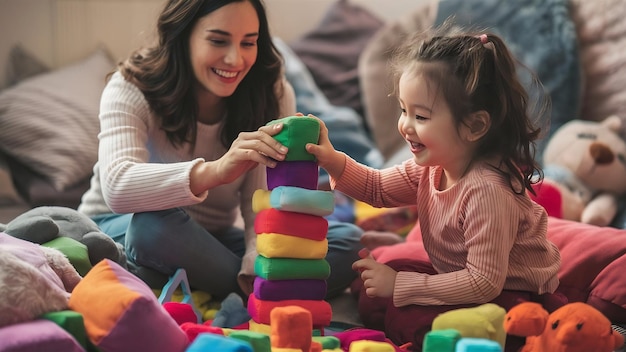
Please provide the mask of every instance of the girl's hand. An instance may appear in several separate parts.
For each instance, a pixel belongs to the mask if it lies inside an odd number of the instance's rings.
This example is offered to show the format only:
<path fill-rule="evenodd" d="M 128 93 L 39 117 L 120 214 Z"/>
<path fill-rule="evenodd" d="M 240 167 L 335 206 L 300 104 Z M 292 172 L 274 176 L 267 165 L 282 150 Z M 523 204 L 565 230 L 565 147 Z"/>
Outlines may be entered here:
<path fill-rule="evenodd" d="M 376 262 L 367 249 L 362 249 L 359 253 L 362 259 L 358 260 L 352 264 L 352 269 L 361 273 L 360 276 L 363 281 L 366 294 L 369 297 L 391 298 L 393 294 L 397 272 L 390 267 L 386 265 Z"/>
<path fill-rule="evenodd" d="M 324 122 L 320 119 L 313 115 L 309 114 L 308 116 L 318 118 L 320 125 L 320 132 L 318 144 L 308 143 L 305 147 L 308 152 L 316 157 L 318 165 L 326 170 L 331 177 L 338 178 L 343 172 L 345 165 L 345 155 L 336 151 L 330 141 L 328 134 L 328 130 Z"/>

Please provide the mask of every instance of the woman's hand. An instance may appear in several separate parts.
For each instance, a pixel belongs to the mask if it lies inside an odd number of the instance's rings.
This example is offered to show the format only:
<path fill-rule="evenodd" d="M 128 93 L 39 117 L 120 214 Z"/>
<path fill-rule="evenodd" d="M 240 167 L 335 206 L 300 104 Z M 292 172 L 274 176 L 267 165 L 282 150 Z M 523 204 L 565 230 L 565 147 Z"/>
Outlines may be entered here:
<path fill-rule="evenodd" d="M 374 297 L 389 298 L 393 296 L 393 293 L 397 272 L 390 267 L 386 265 L 376 262 L 367 249 L 363 249 L 358 253 L 362 259 L 353 262 L 352 269 L 359 272 L 364 285 L 365 290 L 367 297 Z"/>
<path fill-rule="evenodd" d="M 326 170 L 331 177 L 337 178 L 342 174 L 345 167 L 345 155 L 336 151 L 333 146 L 328 136 L 329 132 L 324 122 L 320 119 L 313 115 L 309 114 L 308 116 L 318 118 L 320 125 L 320 133 L 318 141 L 318 144 L 308 143 L 305 147 L 308 152 L 316 157 L 318 165 Z"/>
<path fill-rule="evenodd" d="M 277 161 L 281 161 L 285 159 L 288 149 L 272 137 L 279 133 L 283 127 L 283 123 L 277 123 L 272 125 L 260 127 L 257 131 L 251 132 L 241 132 L 232 144 L 230 148 L 220 159 L 199 164 L 192 169 L 190 179 L 190 185 L 191 189 L 194 194 L 199 194 L 218 185 L 231 183 L 245 173 L 254 168 L 260 163 L 268 167 L 275 167 Z"/>

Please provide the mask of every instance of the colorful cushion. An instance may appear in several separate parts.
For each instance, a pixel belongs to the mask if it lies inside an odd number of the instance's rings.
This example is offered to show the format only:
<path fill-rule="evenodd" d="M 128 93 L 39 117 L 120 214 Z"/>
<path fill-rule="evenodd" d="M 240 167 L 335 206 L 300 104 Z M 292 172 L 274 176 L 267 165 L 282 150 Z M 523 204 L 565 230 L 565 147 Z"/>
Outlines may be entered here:
<path fill-rule="evenodd" d="M 45 319 L 41 319 L 7 326 L 0 329 L 0 351 L 21 352 L 60 351 L 67 352 L 85 352 L 85 349 L 65 330 L 53 322 Z"/>
<path fill-rule="evenodd" d="M 62 236 L 42 244 L 42 246 L 54 248 L 63 253 L 81 276 L 85 276 L 92 267 L 92 265 L 89 259 L 88 250 L 86 245 L 71 238 Z"/>
<path fill-rule="evenodd" d="M 268 189 L 271 190 L 279 186 L 290 186 L 316 190 L 318 183 L 318 164 L 314 161 L 280 161 L 274 168 L 266 167 L 267 185 Z"/>
<path fill-rule="evenodd" d="M 283 211 L 271 208 L 260 211 L 256 216 L 254 226 L 256 234 L 273 233 L 295 236 L 312 240 L 322 240 L 326 238 L 328 231 L 328 221 L 324 217 L 300 213 Z"/>
<path fill-rule="evenodd" d="M 63 311 L 49 312 L 43 315 L 42 318 L 51 321 L 55 323 L 66 331 L 71 334 L 74 339 L 82 346 L 89 351 L 93 351 L 95 347 L 91 342 L 88 337 L 85 329 L 84 320 L 81 314 L 77 312 L 69 310 L 65 310 Z"/>
<path fill-rule="evenodd" d="M 174 320 L 159 303 L 156 296 L 145 283 L 113 261 L 106 259 L 96 264 L 75 288 L 70 298 L 69 308 L 83 315 L 87 332 L 91 341 L 100 349 L 104 351 L 183 351 L 187 347 L 188 341 L 186 335 Z"/>
<path fill-rule="evenodd" d="M 306 151 L 305 146 L 308 143 L 318 144 L 320 128 L 319 122 L 317 118 L 304 116 L 290 116 L 268 122 L 267 125 L 271 125 L 282 122 L 283 126 L 280 132 L 273 137 L 289 149 L 286 156 L 285 161 L 311 161 L 316 160 L 314 156 Z"/>
<path fill-rule="evenodd" d="M 270 280 L 308 279 L 327 279 L 330 274 L 330 264 L 324 259 L 307 259 L 285 258 L 267 258 L 259 254 L 255 261 L 254 271 L 256 275 L 265 279 Z"/>
<path fill-rule="evenodd" d="M 323 300 L 327 292 L 327 284 L 325 280 L 319 279 L 302 279 L 280 280 L 267 280 L 260 277 L 255 277 L 253 293 L 256 297 L 261 300 L 277 301 L 291 299 L 316 300 Z"/>
<path fill-rule="evenodd" d="M 261 189 L 256 190 L 253 195 L 252 202 L 253 211 L 258 213 L 262 210 L 272 208 L 285 211 L 289 211 L 321 216 L 326 216 L 332 214 L 334 210 L 334 197 L 333 193 L 329 191 L 313 190 L 295 187 L 285 186 L 279 186 L 270 191 Z"/>

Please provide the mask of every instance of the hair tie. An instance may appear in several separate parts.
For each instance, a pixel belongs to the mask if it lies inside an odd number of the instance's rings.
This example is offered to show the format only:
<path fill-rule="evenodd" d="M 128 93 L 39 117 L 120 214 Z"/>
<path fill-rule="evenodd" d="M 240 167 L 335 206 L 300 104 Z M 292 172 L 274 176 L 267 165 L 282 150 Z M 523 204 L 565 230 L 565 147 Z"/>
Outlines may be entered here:
<path fill-rule="evenodd" d="M 482 44 L 486 44 L 488 42 L 488 38 L 487 34 L 482 34 L 477 37 L 480 39 L 480 40 Z"/>

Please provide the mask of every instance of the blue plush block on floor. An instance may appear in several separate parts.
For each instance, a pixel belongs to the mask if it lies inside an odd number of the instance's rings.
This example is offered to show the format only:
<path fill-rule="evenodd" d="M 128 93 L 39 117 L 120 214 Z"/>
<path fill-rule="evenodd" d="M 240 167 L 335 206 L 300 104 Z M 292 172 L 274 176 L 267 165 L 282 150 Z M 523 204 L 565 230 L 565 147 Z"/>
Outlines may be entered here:
<path fill-rule="evenodd" d="M 498 342 L 491 340 L 480 338 L 461 338 L 457 343 L 456 348 L 456 352 L 502 352 L 502 348 Z"/>
<path fill-rule="evenodd" d="M 184 352 L 253 352 L 252 346 L 247 342 L 239 339 L 235 339 L 220 335 L 208 333 L 200 333 Z"/>

